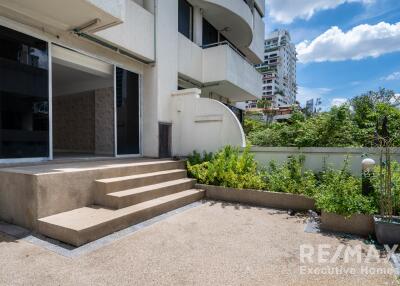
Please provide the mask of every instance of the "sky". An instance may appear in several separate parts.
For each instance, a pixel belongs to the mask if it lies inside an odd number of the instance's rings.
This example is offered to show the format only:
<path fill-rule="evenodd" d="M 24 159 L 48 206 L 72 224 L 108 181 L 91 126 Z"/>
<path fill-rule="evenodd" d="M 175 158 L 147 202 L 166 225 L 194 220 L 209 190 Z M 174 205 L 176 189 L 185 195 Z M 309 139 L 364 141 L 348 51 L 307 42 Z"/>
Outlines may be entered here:
<path fill-rule="evenodd" d="M 322 110 L 328 110 L 331 106 L 343 104 L 348 99 L 370 90 L 376 90 L 380 87 L 391 89 L 400 94 L 400 0 L 266 0 L 266 16 L 264 20 L 266 27 L 266 35 L 275 29 L 285 29 L 289 31 L 298 55 L 297 71 L 298 99 L 303 106 L 306 100 L 313 98 L 322 98 Z"/>

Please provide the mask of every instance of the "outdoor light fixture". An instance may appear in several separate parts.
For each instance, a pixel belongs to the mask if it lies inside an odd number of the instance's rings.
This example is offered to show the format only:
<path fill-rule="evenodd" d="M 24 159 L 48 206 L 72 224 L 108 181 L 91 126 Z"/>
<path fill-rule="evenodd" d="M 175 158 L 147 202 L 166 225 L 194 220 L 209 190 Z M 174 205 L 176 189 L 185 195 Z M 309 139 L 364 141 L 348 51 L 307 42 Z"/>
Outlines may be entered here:
<path fill-rule="evenodd" d="M 373 171 L 374 167 L 376 163 L 375 160 L 374 160 L 370 158 L 365 158 L 361 163 L 362 167 L 362 171 L 365 172 L 369 172 Z"/>
<path fill-rule="evenodd" d="M 362 167 L 362 191 L 364 195 L 369 195 L 373 191 L 373 187 L 371 181 L 371 176 L 372 178 L 374 168 L 376 163 L 374 159 L 368 158 L 364 158 L 361 163 Z"/>

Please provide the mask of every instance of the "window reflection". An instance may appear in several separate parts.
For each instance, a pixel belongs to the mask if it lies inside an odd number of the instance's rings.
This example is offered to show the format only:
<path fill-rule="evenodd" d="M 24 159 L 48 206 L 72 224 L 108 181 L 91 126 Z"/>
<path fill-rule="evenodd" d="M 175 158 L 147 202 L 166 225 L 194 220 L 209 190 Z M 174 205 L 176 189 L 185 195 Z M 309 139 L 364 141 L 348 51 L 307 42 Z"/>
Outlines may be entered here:
<path fill-rule="evenodd" d="M 48 77 L 48 47 L 46 42 L 26 35 L 4 27 L 0 27 L 0 159 L 9 158 L 47 157 L 49 153 L 49 110 Z"/>

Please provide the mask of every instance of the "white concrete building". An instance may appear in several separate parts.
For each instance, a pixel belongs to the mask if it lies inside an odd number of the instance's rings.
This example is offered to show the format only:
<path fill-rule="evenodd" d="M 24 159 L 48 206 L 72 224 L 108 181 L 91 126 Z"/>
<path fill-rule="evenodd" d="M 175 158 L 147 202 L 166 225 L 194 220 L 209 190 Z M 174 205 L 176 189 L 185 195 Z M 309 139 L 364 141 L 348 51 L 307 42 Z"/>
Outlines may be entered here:
<path fill-rule="evenodd" d="M 296 60 L 297 62 L 295 46 L 291 41 L 289 32 L 285 30 L 275 30 L 265 39 L 264 64 L 258 65 L 258 69 L 263 73 L 263 97 L 271 101 L 272 107 L 276 107 L 292 105 L 296 103 L 297 86 L 296 79 Z M 254 105 L 249 102 L 249 106 Z"/>
<path fill-rule="evenodd" d="M 186 155 L 195 149 L 213 151 L 227 144 L 243 146 L 245 141 L 243 130 L 238 119 L 228 106 L 240 101 L 253 100 L 262 96 L 262 76 L 253 66 L 263 62 L 264 50 L 264 1 L 222 0 L 32 0 L 0 0 L 0 163 L 47 160 L 70 154 L 84 154 L 88 156 L 136 156 L 165 157 L 177 155 Z"/>

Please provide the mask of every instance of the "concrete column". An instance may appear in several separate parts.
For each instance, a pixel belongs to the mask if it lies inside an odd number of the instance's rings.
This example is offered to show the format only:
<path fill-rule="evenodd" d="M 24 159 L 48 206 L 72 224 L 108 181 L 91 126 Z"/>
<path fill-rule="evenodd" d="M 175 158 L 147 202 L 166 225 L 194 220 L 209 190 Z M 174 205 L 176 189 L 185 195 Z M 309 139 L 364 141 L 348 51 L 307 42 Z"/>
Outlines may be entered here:
<path fill-rule="evenodd" d="M 202 46 L 202 21 L 203 17 L 202 16 L 202 11 L 200 7 L 194 6 L 193 9 L 193 40 L 197 45 Z"/>

